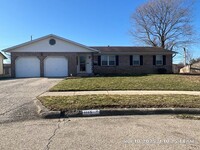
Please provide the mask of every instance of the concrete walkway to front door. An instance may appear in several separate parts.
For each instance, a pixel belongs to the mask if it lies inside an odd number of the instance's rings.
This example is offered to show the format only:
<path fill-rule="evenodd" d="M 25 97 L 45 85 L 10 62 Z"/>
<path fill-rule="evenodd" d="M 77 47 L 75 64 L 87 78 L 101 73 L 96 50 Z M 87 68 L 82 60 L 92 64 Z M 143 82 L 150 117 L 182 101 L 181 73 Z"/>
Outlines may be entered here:
<path fill-rule="evenodd" d="M 115 95 L 164 95 L 168 94 L 167 95 L 177 94 L 184 95 L 182 94 L 187 95 L 200 95 L 200 91 L 150 91 L 140 90 L 142 91 L 138 90 L 128 90 L 126 91 L 75 91 L 59 92 L 48 92 L 44 93 L 41 95 L 39 96 L 66 96 L 83 95 L 94 95 L 98 94 Z"/>

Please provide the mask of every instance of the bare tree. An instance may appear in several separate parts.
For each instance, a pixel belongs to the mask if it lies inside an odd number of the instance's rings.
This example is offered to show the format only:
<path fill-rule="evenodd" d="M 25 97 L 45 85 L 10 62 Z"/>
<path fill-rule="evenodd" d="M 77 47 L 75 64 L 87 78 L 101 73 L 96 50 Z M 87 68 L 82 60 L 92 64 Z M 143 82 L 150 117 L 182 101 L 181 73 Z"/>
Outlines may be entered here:
<path fill-rule="evenodd" d="M 186 65 L 190 64 L 190 63 L 193 58 L 193 56 L 192 51 L 185 48 L 184 49 L 184 65 Z"/>
<path fill-rule="evenodd" d="M 150 0 L 136 9 L 131 18 L 133 24 L 133 28 L 131 32 L 134 37 L 138 40 L 143 42 L 147 45 L 149 45 L 155 47 L 161 47 L 165 49 L 173 50 L 179 46 L 184 47 L 193 42 L 193 29 L 191 17 L 191 11 L 193 3 L 193 1 L 183 0 Z"/>
<path fill-rule="evenodd" d="M 190 60 L 190 64 L 197 63 L 195 62 L 200 62 L 200 57 L 199 57 L 195 59 L 194 58 Z"/>

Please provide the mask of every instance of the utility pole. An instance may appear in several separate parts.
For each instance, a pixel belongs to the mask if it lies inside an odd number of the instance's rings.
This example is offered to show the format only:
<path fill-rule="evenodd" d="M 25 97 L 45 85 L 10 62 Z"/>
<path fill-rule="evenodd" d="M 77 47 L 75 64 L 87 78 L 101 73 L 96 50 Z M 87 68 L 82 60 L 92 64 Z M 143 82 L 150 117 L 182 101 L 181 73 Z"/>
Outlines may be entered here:
<path fill-rule="evenodd" d="M 31 36 L 31 42 L 32 40 L 32 34 Z"/>
<path fill-rule="evenodd" d="M 186 48 L 182 48 L 184 49 L 184 66 L 186 66 Z"/>

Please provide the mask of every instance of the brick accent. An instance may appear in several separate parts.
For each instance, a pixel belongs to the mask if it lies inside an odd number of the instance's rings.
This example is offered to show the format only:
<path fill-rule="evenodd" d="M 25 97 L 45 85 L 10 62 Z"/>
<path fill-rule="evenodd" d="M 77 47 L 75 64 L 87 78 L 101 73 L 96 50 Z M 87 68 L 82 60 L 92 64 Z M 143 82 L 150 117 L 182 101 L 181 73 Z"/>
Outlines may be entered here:
<path fill-rule="evenodd" d="M 76 57 L 78 55 L 74 54 L 71 54 L 67 56 L 68 60 L 68 67 L 69 77 L 71 75 L 76 76 L 77 74 L 77 70 Z"/>
<path fill-rule="evenodd" d="M 40 76 L 43 77 L 44 77 L 44 60 L 46 57 L 47 56 L 43 56 L 41 53 L 42 56 L 37 56 L 39 60 L 40 58 Z"/>
<path fill-rule="evenodd" d="M 13 56 L 11 52 L 11 77 L 15 77 L 15 60 L 16 60 L 18 56 L 14 55 Z"/>
<path fill-rule="evenodd" d="M 119 55 L 119 65 L 117 66 L 102 66 L 94 65 L 94 74 L 125 74 L 129 75 L 140 74 L 153 74 L 158 73 L 157 70 L 159 68 L 165 68 L 167 71 L 167 73 L 172 73 L 172 55 L 166 55 L 166 65 L 158 66 L 153 65 L 153 55 L 143 55 L 143 65 L 139 66 L 134 66 L 130 65 L 130 55 Z M 98 61 L 98 55 L 95 55 L 93 59 L 95 60 L 93 61 Z"/>

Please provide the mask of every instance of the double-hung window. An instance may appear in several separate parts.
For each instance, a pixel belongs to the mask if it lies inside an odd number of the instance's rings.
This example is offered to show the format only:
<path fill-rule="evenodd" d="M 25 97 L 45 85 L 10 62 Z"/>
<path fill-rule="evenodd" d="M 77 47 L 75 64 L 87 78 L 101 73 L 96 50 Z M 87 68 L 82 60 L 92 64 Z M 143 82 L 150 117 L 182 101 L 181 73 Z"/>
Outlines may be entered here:
<path fill-rule="evenodd" d="M 102 55 L 101 58 L 101 65 L 104 66 L 115 66 L 116 64 L 116 56 L 114 55 Z"/>
<path fill-rule="evenodd" d="M 107 62 L 108 58 L 106 55 L 102 55 L 101 58 L 101 65 L 104 66 L 108 66 L 108 60 Z"/>
<path fill-rule="evenodd" d="M 156 65 L 163 65 L 163 55 L 156 55 Z"/>
<path fill-rule="evenodd" d="M 135 66 L 139 66 L 140 64 L 140 55 L 133 55 L 133 61 L 132 59 L 133 62 L 134 67 Z"/>

